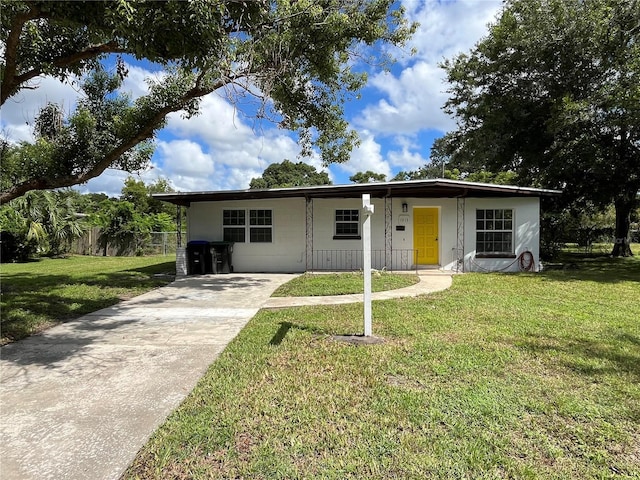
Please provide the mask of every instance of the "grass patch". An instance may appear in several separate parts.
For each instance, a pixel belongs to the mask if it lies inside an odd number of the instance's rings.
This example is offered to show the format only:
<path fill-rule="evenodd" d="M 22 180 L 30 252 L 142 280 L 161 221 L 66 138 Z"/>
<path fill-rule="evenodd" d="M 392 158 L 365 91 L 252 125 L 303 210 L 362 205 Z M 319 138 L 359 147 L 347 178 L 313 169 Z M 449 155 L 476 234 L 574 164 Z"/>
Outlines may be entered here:
<path fill-rule="evenodd" d="M 273 297 L 339 295 L 363 293 L 363 272 L 348 272 L 342 273 L 314 274 L 306 273 L 281 286 L 273 293 Z M 398 274 L 386 272 L 373 272 L 372 277 L 372 292 L 392 290 L 407 287 L 415 284 L 420 281 L 418 276 L 414 274 Z"/>
<path fill-rule="evenodd" d="M 387 339 L 384 344 L 363 347 L 331 341 L 330 335 L 362 332 L 361 304 L 261 311 L 219 357 L 182 405 L 153 436 L 126 473 L 125 478 L 191 479 L 220 478 L 576 478 L 639 478 L 640 469 L 640 258 L 615 261 L 575 259 L 580 268 L 532 274 L 468 274 L 455 277 L 452 289 L 428 296 L 373 302 L 374 333 Z"/>
<path fill-rule="evenodd" d="M 168 256 L 140 257 L 107 257 L 71 256 L 66 258 L 46 258 L 31 262 L 0 265 L 0 277 L 2 284 L 0 307 L 2 311 L 1 326 L 2 344 L 20 339 L 56 324 L 110 306 L 124 299 L 138 295 L 169 282 L 175 274 L 175 258 Z"/>

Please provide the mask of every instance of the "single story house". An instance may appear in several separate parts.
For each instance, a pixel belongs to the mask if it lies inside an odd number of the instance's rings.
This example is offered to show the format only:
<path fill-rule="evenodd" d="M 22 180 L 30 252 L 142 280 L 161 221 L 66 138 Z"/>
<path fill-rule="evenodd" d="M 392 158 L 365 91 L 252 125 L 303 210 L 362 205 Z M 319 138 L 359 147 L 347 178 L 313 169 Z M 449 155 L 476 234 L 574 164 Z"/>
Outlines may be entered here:
<path fill-rule="evenodd" d="M 362 194 L 369 194 L 375 210 L 371 218 L 372 267 L 377 269 L 410 270 L 425 266 L 456 271 L 539 271 L 540 197 L 560 195 L 561 191 L 438 179 L 425 180 L 251 190 L 188 192 L 154 194 L 155 198 L 187 208 L 187 241 L 233 242 L 232 264 L 234 272 L 299 272 L 321 270 L 357 270 L 362 268 Z M 184 263 L 184 252 L 179 253 L 178 262 Z"/>

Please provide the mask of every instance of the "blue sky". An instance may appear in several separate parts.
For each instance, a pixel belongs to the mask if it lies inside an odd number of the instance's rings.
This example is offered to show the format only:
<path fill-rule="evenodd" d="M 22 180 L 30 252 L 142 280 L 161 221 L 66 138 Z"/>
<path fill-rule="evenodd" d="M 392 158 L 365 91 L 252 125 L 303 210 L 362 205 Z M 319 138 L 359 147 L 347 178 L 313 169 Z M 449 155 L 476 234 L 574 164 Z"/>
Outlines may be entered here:
<path fill-rule="evenodd" d="M 370 170 L 386 174 L 390 178 L 401 170 L 414 170 L 428 162 L 432 141 L 455 126 L 454 121 L 440 110 L 446 99 L 444 76 L 438 64 L 444 59 L 469 50 L 487 31 L 487 25 L 495 19 L 501 4 L 500 0 L 402 0 L 410 20 L 419 22 L 420 26 L 406 50 L 416 49 L 417 53 L 411 57 L 400 51 L 393 52 L 398 61 L 388 73 L 374 70 L 370 72 L 368 84 L 362 92 L 361 98 L 346 105 L 346 118 L 360 136 L 362 145 L 353 152 L 349 163 L 329 166 L 328 172 L 334 184 L 349 183 L 348 177 L 356 172 Z M 137 176 L 148 183 L 160 177 L 167 178 L 177 191 L 195 191 L 248 188 L 251 178 L 259 176 L 266 167 L 285 158 L 296 162 L 299 149 L 293 135 L 270 124 L 257 123 L 238 105 L 231 104 L 223 93 L 214 93 L 202 99 L 202 114 L 187 121 L 176 114 L 170 116 L 166 127 L 158 133 L 152 168 Z M 66 110 L 72 109 L 78 95 L 77 88 L 52 78 L 40 78 L 37 89 L 23 91 L 5 103 L 0 111 L 0 128 L 14 140 L 30 139 L 32 134 L 29 126 L 38 110 L 49 101 L 61 103 Z M 118 196 L 128 173 L 109 169 L 103 175 L 77 188 L 83 192 L 103 192 L 113 196 Z M 149 64 L 131 62 L 123 88 L 135 98 L 145 92 L 145 77 L 156 75 Z M 321 169 L 320 158 L 302 159 Z"/>

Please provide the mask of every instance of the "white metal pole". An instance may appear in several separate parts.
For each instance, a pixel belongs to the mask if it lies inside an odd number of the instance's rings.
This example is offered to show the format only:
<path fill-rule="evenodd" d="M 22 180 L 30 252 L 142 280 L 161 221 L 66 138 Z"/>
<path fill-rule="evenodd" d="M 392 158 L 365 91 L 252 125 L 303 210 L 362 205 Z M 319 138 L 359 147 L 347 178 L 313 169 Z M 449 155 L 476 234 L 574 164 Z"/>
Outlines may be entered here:
<path fill-rule="evenodd" d="M 364 287 L 364 336 L 368 337 L 372 335 L 372 314 L 371 291 L 371 229 L 370 220 L 373 213 L 373 206 L 370 202 L 370 194 L 362 194 L 364 219 L 362 228 L 363 250 Z"/>

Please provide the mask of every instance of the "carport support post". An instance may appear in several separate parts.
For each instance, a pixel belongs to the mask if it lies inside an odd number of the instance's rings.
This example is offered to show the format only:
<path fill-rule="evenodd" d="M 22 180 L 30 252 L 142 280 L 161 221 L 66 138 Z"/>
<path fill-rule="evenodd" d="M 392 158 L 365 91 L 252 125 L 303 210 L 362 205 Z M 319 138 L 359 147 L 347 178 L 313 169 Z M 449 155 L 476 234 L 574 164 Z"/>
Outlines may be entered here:
<path fill-rule="evenodd" d="M 370 226 L 371 216 L 374 211 L 374 207 L 370 202 L 370 194 L 362 194 L 364 220 L 362 227 L 363 251 L 364 287 L 364 336 L 368 337 L 372 336 L 372 310 L 371 287 L 371 224 Z"/>
<path fill-rule="evenodd" d="M 176 239 L 177 243 L 177 247 L 182 247 L 182 208 L 180 205 L 176 205 L 176 215 L 177 235 Z"/>

